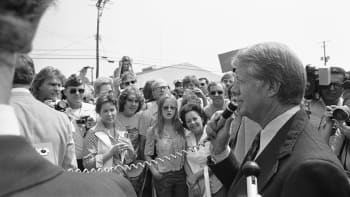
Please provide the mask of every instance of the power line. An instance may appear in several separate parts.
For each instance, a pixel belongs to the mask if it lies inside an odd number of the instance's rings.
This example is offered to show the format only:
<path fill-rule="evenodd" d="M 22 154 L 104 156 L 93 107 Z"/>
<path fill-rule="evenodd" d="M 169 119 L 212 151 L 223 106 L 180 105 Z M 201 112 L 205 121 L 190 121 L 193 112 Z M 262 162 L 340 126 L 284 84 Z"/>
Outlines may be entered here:
<path fill-rule="evenodd" d="M 84 38 L 83 39 L 74 41 L 62 47 L 63 48 L 53 49 L 49 52 L 51 53 L 44 53 L 40 55 L 49 54 L 56 51 L 64 50 L 64 49 L 69 47 L 78 43 L 80 43 L 87 40 L 91 38 L 93 36 L 89 36 Z"/>

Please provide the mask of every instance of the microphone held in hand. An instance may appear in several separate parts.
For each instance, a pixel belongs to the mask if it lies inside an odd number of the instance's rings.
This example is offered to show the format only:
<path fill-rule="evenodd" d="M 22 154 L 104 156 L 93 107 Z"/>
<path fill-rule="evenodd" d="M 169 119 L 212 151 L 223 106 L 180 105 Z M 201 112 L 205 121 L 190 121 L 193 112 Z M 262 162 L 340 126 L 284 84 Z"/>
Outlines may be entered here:
<path fill-rule="evenodd" d="M 225 124 L 226 120 L 227 119 L 232 115 L 237 108 L 237 105 L 235 104 L 236 103 L 230 102 L 227 106 L 225 110 L 222 112 L 221 116 L 217 118 L 216 123 L 216 127 L 213 129 L 215 133 L 218 133 L 220 129 L 222 129 Z M 214 138 L 215 138 L 216 135 L 208 135 L 206 139 L 203 142 L 209 141 Z"/>
<path fill-rule="evenodd" d="M 227 106 L 226 108 L 221 115 L 222 116 L 218 119 L 216 133 L 225 125 L 226 118 L 227 120 L 234 112 L 237 108 L 237 105 L 232 102 L 230 102 Z"/>

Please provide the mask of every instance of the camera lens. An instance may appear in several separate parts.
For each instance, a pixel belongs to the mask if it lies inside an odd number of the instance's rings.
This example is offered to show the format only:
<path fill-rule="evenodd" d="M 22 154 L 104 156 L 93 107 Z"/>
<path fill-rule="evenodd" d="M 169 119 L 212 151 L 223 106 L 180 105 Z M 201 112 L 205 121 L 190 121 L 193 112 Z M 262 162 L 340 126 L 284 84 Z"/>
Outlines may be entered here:
<path fill-rule="evenodd" d="M 349 115 L 344 109 L 338 108 L 334 110 L 333 113 L 333 118 L 336 120 L 341 121 L 345 121 L 349 119 Z"/>

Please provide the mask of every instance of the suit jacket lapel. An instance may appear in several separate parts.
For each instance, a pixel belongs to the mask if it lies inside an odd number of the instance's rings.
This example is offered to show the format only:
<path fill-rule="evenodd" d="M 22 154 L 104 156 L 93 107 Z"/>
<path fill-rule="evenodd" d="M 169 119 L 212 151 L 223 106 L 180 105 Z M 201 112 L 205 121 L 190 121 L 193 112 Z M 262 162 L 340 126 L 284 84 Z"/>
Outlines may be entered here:
<path fill-rule="evenodd" d="M 280 160 L 286 157 L 291 153 L 294 146 L 298 137 L 304 129 L 306 125 L 307 121 L 306 122 L 307 116 L 303 110 L 299 110 L 292 118 L 288 120 L 286 124 L 279 130 L 277 134 L 268 145 L 264 150 L 258 157 L 256 161 L 260 167 L 260 174 L 258 180 L 259 193 L 262 193 L 265 188 L 276 173 L 278 172 Z"/>
<path fill-rule="evenodd" d="M 293 117 L 289 119 L 285 125 L 279 130 L 277 134 L 258 157 L 257 157 L 256 161 L 260 168 L 260 174 L 258 177 L 258 186 L 259 194 L 262 194 L 269 182 L 279 170 L 279 161 L 290 154 L 299 134 L 303 131 L 306 125 L 307 121 L 306 122 L 307 116 L 303 110 L 299 110 Z M 233 194 L 242 192 L 242 188 L 246 194 L 246 186 L 242 186 L 246 184 L 245 178 L 240 169 L 234 180 L 229 190 L 234 192 Z M 232 194 L 232 192 L 229 193 Z"/>

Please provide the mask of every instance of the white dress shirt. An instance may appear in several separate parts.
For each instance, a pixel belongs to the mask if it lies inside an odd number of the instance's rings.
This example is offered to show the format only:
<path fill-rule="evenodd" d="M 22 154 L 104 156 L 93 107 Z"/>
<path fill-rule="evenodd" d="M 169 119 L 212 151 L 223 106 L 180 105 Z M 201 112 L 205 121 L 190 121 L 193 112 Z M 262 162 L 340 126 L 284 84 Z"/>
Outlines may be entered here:
<path fill-rule="evenodd" d="M 259 150 L 256 157 L 263 151 L 273 138 L 287 121 L 298 111 L 300 110 L 300 106 L 299 105 L 293 107 L 285 112 L 281 114 L 271 121 L 262 129 L 261 133 Z M 222 161 L 228 157 L 231 149 L 230 149 L 228 145 L 225 150 L 221 153 L 216 155 L 212 155 L 212 157 L 215 161 L 217 163 Z"/>
<path fill-rule="evenodd" d="M 20 134 L 19 124 L 13 108 L 9 105 L 0 104 L 0 135 L 15 135 L 19 136 Z"/>
<path fill-rule="evenodd" d="M 293 107 L 285 112 L 281 114 L 271 121 L 262 129 L 261 134 L 260 141 L 260 145 L 259 150 L 256 157 L 260 155 L 260 154 L 266 147 L 271 141 L 273 138 L 287 121 L 298 111 L 300 110 L 300 105 Z"/>

